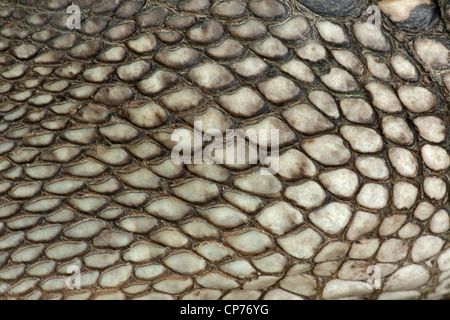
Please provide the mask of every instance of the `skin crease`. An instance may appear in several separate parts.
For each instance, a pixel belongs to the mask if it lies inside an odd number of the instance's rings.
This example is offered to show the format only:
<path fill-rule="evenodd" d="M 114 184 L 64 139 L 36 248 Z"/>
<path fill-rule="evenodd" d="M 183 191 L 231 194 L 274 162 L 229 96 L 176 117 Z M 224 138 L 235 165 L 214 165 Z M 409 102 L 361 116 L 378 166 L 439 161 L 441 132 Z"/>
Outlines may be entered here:
<path fill-rule="evenodd" d="M 432 8 L 432 0 L 348 0 L 352 5 L 341 9 L 338 2 L 323 6 L 320 0 L 254 0 L 243 3 L 208 1 L 147 1 L 79 0 L 82 27 L 68 30 L 65 21 L 66 0 L 33 3 L 0 3 L 0 299 L 136 299 L 387 299 L 446 299 L 450 298 L 449 189 L 449 110 L 450 55 L 447 7 Z M 194 135 L 194 122 L 204 120 L 203 128 L 220 128 L 223 137 L 229 129 L 280 130 L 279 161 L 277 165 L 245 163 L 174 163 L 171 150 L 201 152 L 208 144 Z M 380 28 L 363 24 L 371 17 L 364 11 L 374 3 L 381 9 Z M 369 54 L 390 77 L 379 78 L 366 67 Z M 172 141 L 171 133 L 182 128 L 188 141 Z M 344 35 L 348 41 L 336 43 L 326 33 Z M 72 44 L 59 39 L 60 34 L 77 34 Z M 403 79 L 415 68 L 418 79 Z M 325 21 L 324 28 L 319 34 L 316 23 Z M 81 272 L 82 286 L 77 287 L 77 272 Z M 261 168 L 277 168 L 270 175 Z"/>

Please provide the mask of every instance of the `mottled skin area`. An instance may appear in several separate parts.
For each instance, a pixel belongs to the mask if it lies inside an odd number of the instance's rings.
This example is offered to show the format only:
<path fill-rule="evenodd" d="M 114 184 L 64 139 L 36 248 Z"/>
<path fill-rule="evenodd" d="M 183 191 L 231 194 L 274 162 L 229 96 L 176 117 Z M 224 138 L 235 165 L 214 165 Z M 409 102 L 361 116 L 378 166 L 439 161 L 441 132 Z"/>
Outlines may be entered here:
<path fill-rule="evenodd" d="M 389 1 L 378 1 L 383 11 L 380 29 L 363 29 L 369 15 L 364 13 L 371 1 L 274 0 L 217 2 L 212 0 L 168 1 L 73 0 L 82 9 L 81 29 L 68 30 L 66 9 L 72 2 L 63 0 L 2 0 L 0 10 L 0 299 L 429 299 L 446 299 L 450 293 L 450 265 L 448 180 L 450 77 L 449 6 L 447 1 L 415 1 L 404 21 L 394 21 L 399 6 L 389 7 Z M 176 128 L 192 128 L 195 119 L 224 132 L 228 128 L 267 128 L 280 130 L 280 170 L 275 176 L 260 176 L 261 165 L 175 165 L 170 159 L 170 135 Z M 68 289 L 65 283 L 73 264 L 81 269 L 81 288 Z M 381 268 L 381 289 L 367 284 L 369 266 Z"/>

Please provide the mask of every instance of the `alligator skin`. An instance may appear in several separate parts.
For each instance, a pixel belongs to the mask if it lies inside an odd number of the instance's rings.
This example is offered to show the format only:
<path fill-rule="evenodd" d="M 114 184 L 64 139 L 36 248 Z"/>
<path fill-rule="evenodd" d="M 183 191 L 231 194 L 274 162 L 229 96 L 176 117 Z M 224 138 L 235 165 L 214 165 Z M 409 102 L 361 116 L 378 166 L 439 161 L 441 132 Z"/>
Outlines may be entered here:
<path fill-rule="evenodd" d="M 189 0 L 123 1 L 73 0 L 81 11 L 81 29 L 67 29 L 69 0 L 2 0 L 0 10 L 0 299 L 446 299 L 450 292 L 448 109 L 450 85 L 449 3 L 445 1 L 417 0 L 380 1 L 367 13 L 371 0 L 326 1 L 322 0 Z M 260 128 L 280 130 L 280 168 L 276 175 L 261 175 L 261 164 L 175 164 L 171 159 L 171 132 L 182 127 L 192 130 L 194 121 L 203 121 L 203 129 Z"/>

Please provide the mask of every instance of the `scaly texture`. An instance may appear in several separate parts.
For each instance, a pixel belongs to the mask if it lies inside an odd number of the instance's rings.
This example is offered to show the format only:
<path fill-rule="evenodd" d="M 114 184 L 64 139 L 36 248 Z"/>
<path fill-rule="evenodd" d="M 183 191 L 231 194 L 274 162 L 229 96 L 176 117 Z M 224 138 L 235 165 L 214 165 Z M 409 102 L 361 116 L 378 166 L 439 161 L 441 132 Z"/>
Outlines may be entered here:
<path fill-rule="evenodd" d="M 369 1 L 190 0 L 124 1 L 73 0 L 81 8 L 81 29 L 67 30 L 69 0 L 2 0 L 0 4 L 0 299 L 440 299 L 450 294 L 450 265 L 448 185 L 449 177 L 449 136 L 450 46 L 448 37 L 450 9 L 446 1 L 416 0 L 377 1 L 383 14 L 379 28 L 367 22 Z M 203 121 L 203 129 L 280 129 L 280 167 L 277 175 L 261 175 L 261 164 L 175 164 L 171 159 L 171 133 L 178 128 L 193 130 L 194 121 Z M 74 265 L 81 269 L 81 289 L 68 289 L 65 285 Z M 381 268 L 381 289 L 369 286 L 366 282 L 371 265 Z"/>

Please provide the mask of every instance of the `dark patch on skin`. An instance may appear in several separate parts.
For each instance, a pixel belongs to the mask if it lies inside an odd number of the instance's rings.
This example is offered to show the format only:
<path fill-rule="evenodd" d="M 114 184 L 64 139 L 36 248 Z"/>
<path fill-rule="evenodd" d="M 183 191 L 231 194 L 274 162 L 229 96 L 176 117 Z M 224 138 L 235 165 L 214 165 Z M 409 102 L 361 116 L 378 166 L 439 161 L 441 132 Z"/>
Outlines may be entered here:
<path fill-rule="evenodd" d="M 360 14 L 366 8 L 368 4 L 368 0 L 338 0 L 340 1 L 332 0 L 296 0 L 300 3 L 304 5 L 311 10 L 317 13 L 329 16 L 341 17 L 346 16 Z"/>
<path fill-rule="evenodd" d="M 285 179 L 291 181 L 300 180 L 304 178 L 308 178 L 307 171 L 305 168 L 308 164 L 306 161 L 296 159 L 295 161 L 289 169 L 286 175 L 290 177 Z"/>
<path fill-rule="evenodd" d="M 361 89 L 358 83 L 353 79 L 346 79 L 345 82 L 346 87 L 350 88 L 349 89 L 349 92 L 356 92 L 361 90 Z"/>
<path fill-rule="evenodd" d="M 430 5 L 424 4 L 416 7 L 411 12 L 410 16 L 405 20 L 397 23 L 398 26 L 405 29 L 417 29 L 423 31 L 427 30 L 435 26 L 439 18 L 439 13 L 438 8 L 434 2 Z"/>
<path fill-rule="evenodd" d="M 406 145 L 410 145 L 413 144 L 409 142 L 409 138 L 406 134 L 402 132 L 399 137 L 396 138 L 398 139 L 394 139 L 400 144 Z"/>
<path fill-rule="evenodd" d="M 16 19 L 20 20 L 24 18 L 24 17 L 28 15 L 28 14 L 25 10 L 18 8 L 20 9 L 16 9 L 13 14 L 13 18 Z"/>

